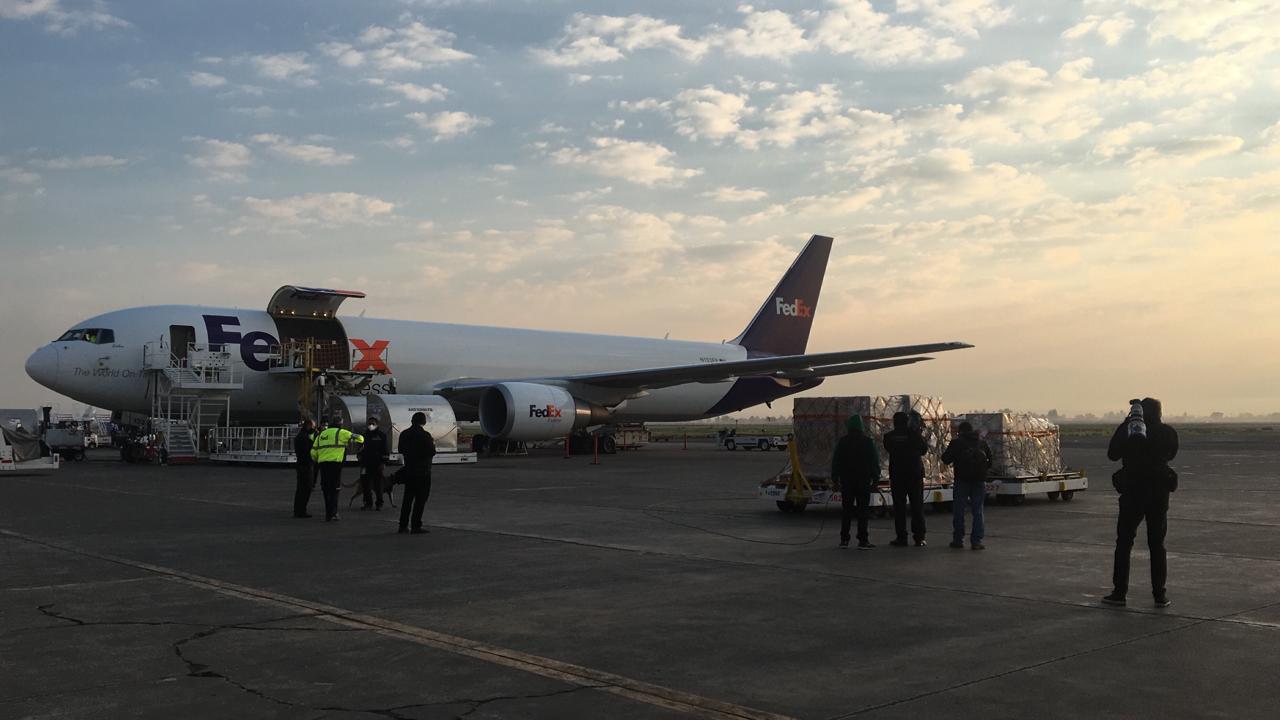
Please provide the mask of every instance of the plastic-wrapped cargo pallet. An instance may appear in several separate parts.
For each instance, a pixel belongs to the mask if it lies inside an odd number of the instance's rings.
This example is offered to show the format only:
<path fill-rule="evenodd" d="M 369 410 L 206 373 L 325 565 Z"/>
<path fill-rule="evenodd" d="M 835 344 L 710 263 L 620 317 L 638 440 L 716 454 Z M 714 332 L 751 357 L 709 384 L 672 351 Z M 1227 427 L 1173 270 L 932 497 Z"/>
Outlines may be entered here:
<path fill-rule="evenodd" d="M 1063 471 L 1059 427 L 1042 417 L 1021 413 L 968 413 L 955 421 L 967 420 L 991 448 L 993 456 L 992 476 L 1019 478 L 1038 476 L 1043 473 L 1057 473 Z"/>
<path fill-rule="evenodd" d="M 794 399 L 793 419 L 795 438 L 803 472 L 811 482 L 829 480 L 832 454 L 836 443 L 845 433 L 845 422 L 852 415 L 861 415 L 869 434 L 876 442 L 881 456 L 882 480 L 888 482 L 888 458 L 881 443 L 882 435 L 893 428 L 892 417 L 895 412 L 916 410 L 922 416 L 924 437 L 930 448 L 924 457 L 926 486 L 949 485 L 952 481 L 951 468 L 941 463 L 940 456 L 951 436 L 951 421 L 938 398 L 915 395 L 896 395 L 892 396 L 802 397 Z"/>

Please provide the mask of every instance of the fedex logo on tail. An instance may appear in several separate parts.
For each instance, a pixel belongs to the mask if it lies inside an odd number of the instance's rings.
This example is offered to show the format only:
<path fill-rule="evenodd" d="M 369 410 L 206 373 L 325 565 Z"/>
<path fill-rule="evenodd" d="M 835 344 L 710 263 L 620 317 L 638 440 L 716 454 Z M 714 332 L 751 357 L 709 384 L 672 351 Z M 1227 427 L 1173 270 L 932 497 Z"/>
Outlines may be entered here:
<path fill-rule="evenodd" d="M 529 405 L 529 417 L 532 418 L 536 417 L 541 418 L 558 418 L 562 417 L 562 409 L 550 403 L 543 407 L 539 407 L 535 405 Z"/>
<path fill-rule="evenodd" d="M 777 315 L 802 318 L 808 318 L 812 316 L 813 310 L 812 306 L 806 304 L 802 299 L 798 298 L 789 303 L 781 297 L 775 297 L 775 307 Z"/>

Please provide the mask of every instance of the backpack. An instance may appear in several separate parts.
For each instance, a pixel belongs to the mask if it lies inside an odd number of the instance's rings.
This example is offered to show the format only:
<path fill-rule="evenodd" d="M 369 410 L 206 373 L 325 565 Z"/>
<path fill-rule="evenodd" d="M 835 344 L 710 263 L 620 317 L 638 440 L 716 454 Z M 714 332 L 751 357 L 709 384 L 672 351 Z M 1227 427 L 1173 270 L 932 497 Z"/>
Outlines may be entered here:
<path fill-rule="evenodd" d="M 984 477 L 989 465 L 988 458 L 979 442 L 965 443 L 958 454 L 955 464 L 957 475 L 967 478 Z"/>

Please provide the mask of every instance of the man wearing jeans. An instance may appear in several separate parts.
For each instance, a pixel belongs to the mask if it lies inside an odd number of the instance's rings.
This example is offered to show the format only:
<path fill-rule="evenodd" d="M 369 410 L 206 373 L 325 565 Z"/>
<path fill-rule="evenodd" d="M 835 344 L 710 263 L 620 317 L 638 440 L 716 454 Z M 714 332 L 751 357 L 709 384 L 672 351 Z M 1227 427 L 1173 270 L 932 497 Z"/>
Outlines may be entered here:
<path fill-rule="evenodd" d="M 950 443 L 941 458 L 943 463 L 953 465 L 955 469 L 955 481 L 953 485 L 953 540 L 949 547 L 962 550 L 965 531 L 965 509 L 970 507 L 973 520 L 970 542 L 973 550 L 985 550 L 983 542 L 985 531 L 983 511 L 986 491 L 985 482 L 988 470 L 992 464 L 992 453 L 986 442 L 980 438 L 969 422 L 965 421 L 958 426 L 959 434 Z"/>

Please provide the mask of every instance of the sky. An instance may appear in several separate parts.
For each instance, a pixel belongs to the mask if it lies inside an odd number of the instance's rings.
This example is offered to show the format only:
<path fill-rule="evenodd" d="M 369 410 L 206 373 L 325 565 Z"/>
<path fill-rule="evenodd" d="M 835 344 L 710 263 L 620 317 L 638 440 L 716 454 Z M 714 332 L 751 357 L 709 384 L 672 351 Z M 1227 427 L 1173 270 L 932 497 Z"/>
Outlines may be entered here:
<path fill-rule="evenodd" d="M 1008 407 L 1070 414 L 1124 409 L 1130 396 L 1161 396 L 1169 414 L 1280 411 L 1280 4 L 1273 0 L 1093 0 L 1053 3 L 1000 0 L 921 0 L 725 3 L 406 0 L 240 2 L 0 0 L 0 406 L 57 401 L 24 375 L 26 355 L 90 315 L 136 305 L 183 303 L 263 308 L 277 286 L 294 283 L 364 290 L 369 297 L 344 307 L 373 316 L 717 341 L 737 335 L 811 233 L 836 237 L 809 347 L 812 352 L 960 339 L 977 346 L 922 365 L 830 380 L 811 395 L 919 393 L 940 396 L 952 410 Z"/>

